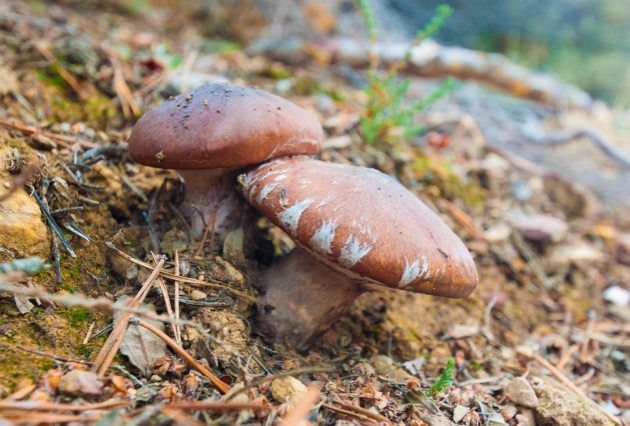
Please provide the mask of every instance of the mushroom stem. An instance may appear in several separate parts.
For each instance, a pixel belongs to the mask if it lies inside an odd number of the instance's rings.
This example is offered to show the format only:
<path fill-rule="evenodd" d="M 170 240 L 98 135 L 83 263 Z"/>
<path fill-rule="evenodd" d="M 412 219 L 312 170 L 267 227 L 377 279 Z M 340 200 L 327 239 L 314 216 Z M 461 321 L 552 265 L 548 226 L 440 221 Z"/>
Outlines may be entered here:
<path fill-rule="evenodd" d="M 346 312 L 355 299 L 365 291 L 359 282 L 324 264 L 302 249 L 298 247 L 264 272 L 263 279 L 266 291 L 262 301 L 269 303 L 274 309 L 267 307 L 259 308 L 257 331 L 268 343 L 285 343 L 299 351 L 306 350 L 336 321 Z"/>
<path fill-rule="evenodd" d="M 185 194 L 181 209 L 185 217 L 189 220 L 194 235 L 197 239 L 202 235 L 205 228 L 215 212 L 214 231 L 216 239 L 220 244 L 230 232 L 239 228 L 253 215 L 253 211 L 236 190 L 235 185 L 238 168 L 224 168 L 222 169 L 198 170 L 177 170 L 185 182 Z"/>

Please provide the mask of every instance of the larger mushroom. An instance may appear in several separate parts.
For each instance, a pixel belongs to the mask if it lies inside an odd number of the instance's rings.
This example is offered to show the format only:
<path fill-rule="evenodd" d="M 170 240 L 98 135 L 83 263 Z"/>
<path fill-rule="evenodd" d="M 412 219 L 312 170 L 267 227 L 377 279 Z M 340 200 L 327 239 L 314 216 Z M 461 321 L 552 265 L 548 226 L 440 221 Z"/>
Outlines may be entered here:
<path fill-rule="evenodd" d="M 315 154 L 320 151 L 324 132 L 316 119 L 306 110 L 280 97 L 258 89 L 227 84 L 207 84 L 172 98 L 144 115 L 135 125 L 128 143 L 130 156 L 138 163 L 159 168 L 176 169 L 185 180 L 185 196 L 181 210 L 190 220 L 195 237 L 201 235 L 207 222 L 216 211 L 215 232 L 219 239 L 240 226 L 247 206 L 241 202 L 235 187 L 235 177 L 243 167 L 256 164 L 282 156 Z"/>
<path fill-rule="evenodd" d="M 277 159 L 256 167 L 239 177 L 242 193 L 255 208 L 294 239 L 298 247 L 265 272 L 263 280 L 266 291 L 263 300 L 274 307 L 259 310 L 258 330 L 269 343 L 287 343 L 299 350 L 305 350 L 345 312 L 355 299 L 371 285 L 375 284 L 396 289 L 453 298 L 467 297 L 478 283 L 477 271 L 470 252 L 450 228 L 430 209 L 415 196 L 392 178 L 374 169 L 323 162 L 306 158 Z"/>

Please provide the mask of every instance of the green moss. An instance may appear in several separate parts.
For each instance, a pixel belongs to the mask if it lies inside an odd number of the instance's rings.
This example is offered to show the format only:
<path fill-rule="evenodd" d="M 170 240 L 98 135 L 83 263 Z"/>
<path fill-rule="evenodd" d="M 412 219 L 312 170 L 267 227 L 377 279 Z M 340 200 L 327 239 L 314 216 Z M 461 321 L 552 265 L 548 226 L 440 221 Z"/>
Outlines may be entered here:
<path fill-rule="evenodd" d="M 45 360 L 39 364 L 38 369 L 39 370 L 45 372 L 49 371 L 51 369 L 55 368 L 55 364 L 53 360 Z"/>
<path fill-rule="evenodd" d="M 57 309 L 57 315 L 66 318 L 68 321 L 68 325 L 72 328 L 80 328 L 85 327 L 87 322 L 92 319 L 92 314 L 88 310 L 84 308 L 78 308 L 65 307 Z"/>

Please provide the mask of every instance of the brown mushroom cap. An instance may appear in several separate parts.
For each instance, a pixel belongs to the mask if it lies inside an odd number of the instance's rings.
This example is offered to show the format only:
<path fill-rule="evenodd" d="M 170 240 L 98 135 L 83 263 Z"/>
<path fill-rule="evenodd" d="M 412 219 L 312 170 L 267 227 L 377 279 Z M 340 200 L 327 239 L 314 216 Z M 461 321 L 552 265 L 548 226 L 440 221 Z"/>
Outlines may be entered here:
<path fill-rule="evenodd" d="M 302 154 L 309 155 L 319 153 L 323 137 L 323 130 L 315 118 L 307 111 L 289 101 L 259 89 L 222 84 L 206 84 L 170 99 L 144 115 L 135 125 L 129 140 L 129 151 L 132 158 L 139 163 L 157 168 L 194 169 L 240 167 L 260 163 L 277 157 Z"/>
<path fill-rule="evenodd" d="M 258 210 L 287 233 L 302 247 L 340 269 L 348 270 L 357 276 L 389 287 L 453 298 L 466 297 L 474 290 L 478 281 L 477 271 L 470 253 L 463 243 L 439 217 L 415 196 L 392 178 L 376 170 L 360 167 L 327 163 L 306 158 L 288 158 L 275 160 L 256 167 L 239 178 L 245 198 Z"/>

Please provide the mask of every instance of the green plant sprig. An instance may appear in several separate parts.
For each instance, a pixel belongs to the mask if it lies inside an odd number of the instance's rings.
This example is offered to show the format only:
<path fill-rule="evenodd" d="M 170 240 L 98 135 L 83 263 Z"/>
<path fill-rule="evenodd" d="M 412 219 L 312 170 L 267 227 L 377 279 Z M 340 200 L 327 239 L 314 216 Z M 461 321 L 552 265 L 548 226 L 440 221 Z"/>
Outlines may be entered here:
<path fill-rule="evenodd" d="M 431 386 L 427 392 L 428 395 L 431 396 L 444 391 L 445 389 L 453 384 L 452 377 L 452 372 L 454 365 L 454 358 L 450 357 L 448 361 L 446 367 L 439 376 L 436 380 Z"/>
<path fill-rule="evenodd" d="M 411 49 L 440 29 L 453 11 L 450 6 L 442 4 L 437 7 L 436 15 L 423 28 L 418 31 L 414 40 L 410 45 L 405 54 L 402 61 L 389 67 L 384 74 L 378 73 L 379 58 L 375 54 L 375 48 L 370 51 L 370 65 L 367 70 L 368 83 L 364 90 L 369 99 L 365 105 L 365 112 L 362 116 L 360 129 L 364 142 L 368 144 L 375 144 L 377 141 L 411 137 L 425 131 L 425 126 L 412 125 L 416 113 L 447 94 L 453 86 L 454 80 L 448 79 L 426 97 L 409 105 L 404 105 L 405 96 L 409 89 L 411 81 L 407 79 L 400 81 L 397 73 L 406 67 L 411 55 Z M 370 41 L 373 47 L 378 42 L 377 21 L 369 0 L 356 0 L 359 10 L 364 20 Z"/>

